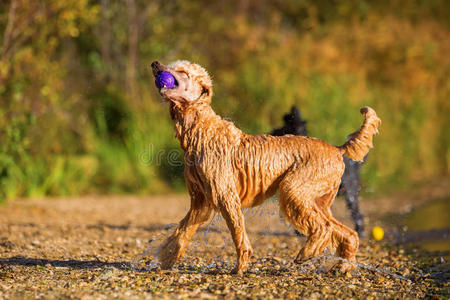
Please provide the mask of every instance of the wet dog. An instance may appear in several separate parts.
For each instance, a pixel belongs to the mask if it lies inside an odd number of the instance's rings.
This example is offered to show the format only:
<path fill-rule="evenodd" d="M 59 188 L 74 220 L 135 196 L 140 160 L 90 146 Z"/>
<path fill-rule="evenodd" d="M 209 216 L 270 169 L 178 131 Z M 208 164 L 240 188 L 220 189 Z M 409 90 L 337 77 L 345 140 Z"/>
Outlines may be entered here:
<path fill-rule="evenodd" d="M 345 197 L 347 208 L 350 210 L 352 219 L 355 225 L 355 229 L 360 237 L 362 237 L 364 233 L 364 224 L 363 215 L 359 208 L 359 201 L 358 199 L 360 187 L 360 170 L 363 162 L 354 161 L 345 156 L 344 157 L 345 170 L 342 177 L 340 186 L 338 191 L 338 195 L 344 195 Z M 275 129 L 270 133 L 275 136 L 282 136 L 288 134 L 304 136 L 307 136 L 306 121 L 302 119 L 300 111 L 294 106 L 292 106 L 291 111 L 283 116 L 284 126 Z M 364 157 L 364 161 L 368 157 Z"/>
<path fill-rule="evenodd" d="M 360 130 L 350 135 L 348 141 L 341 146 L 336 147 L 318 139 L 302 136 L 287 135 L 281 136 L 262 135 L 252 136 L 241 131 L 232 122 L 224 120 L 214 112 L 210 105 L 213 94 L 212 81 L 205 69 L 198 65 L 185 61 L 177 61 L 166 66 L 158 62 L 152 62 L 152 69 L 156 79 L 163 72 L 168 72 L 174 76 L 174 87 L 159 86 L 158 90 L 163 100 L 169 104 L 170 115 L 175 125 L 175 134 L 184 152 L 185 164 L 185 179 L 191 200 L 191 206 L 186 216 L 182 219 L 174 233 L 163 243 L 159 251 L 159 258 L 162 268 L 169 268 L 182 256 L 198 227 L 209 219 L 212 212 L 217 211 L 221 213 L 231 233 L 237 254 L 236 273 L 241 274 L 246 271 L 253 251 L 245 227 L 243 214 L 241 209 L 258 205 L 279 190 L 279 201 L 281 209 L 286 217 L 299 232 L 307 236 L 307 241 L 294 260 L 300 263 L 322 253 L 327 246 L 341 257 L 354 262 L 359 243 L 358 234 L 334 218 L 331 213 L 330 206 L 337 193 L 345 167 L 342 156 L 346 155 L 356 161 L 362 160 L 372 146 L 372 139 L 381 121 L 372 108 L 364 107 L 360 112 L 366 117 Z M 352 264 L 343 261 L 339 263 L 340 271 L 345 272 L 353 268 Z"/>

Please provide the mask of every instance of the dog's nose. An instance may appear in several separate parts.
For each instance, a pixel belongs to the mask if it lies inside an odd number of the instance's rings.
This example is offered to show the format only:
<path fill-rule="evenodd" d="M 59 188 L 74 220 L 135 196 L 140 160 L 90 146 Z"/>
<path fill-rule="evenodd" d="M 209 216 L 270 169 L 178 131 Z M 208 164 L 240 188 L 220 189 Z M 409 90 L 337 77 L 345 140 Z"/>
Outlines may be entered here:
<path fill-rule="evenodd" d="M 152 62 L 151 66 L 153 67 L 151 68 L 156 68 L 161 64 L 157 61 L 153 61 L 155 62 Z"/>
<path fill-rule="evenodd" d="M 153 61 L 151 65 L 153 74 L 155 75 L 153 76 L 157 76 L 158 74 L 159 73 L 163 71 L 163 68 L 162 64 L 157 61 Z"/>

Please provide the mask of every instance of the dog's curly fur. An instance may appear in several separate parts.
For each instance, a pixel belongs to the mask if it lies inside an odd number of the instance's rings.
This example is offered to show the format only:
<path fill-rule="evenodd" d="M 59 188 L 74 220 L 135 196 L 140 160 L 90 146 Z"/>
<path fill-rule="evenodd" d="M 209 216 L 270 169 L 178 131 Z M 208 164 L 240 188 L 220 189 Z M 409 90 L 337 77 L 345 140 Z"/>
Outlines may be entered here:
<path fill-rule="evenodd" d="M 365 107 L 360 110 L 366 117 L 360 130 L 350 135 L 348 141 L 338 148 L 315 138 L 289 135 L 277 137 L 263 134 L 255 136 L 246 134 L 240 130 L 231 122 L 224 120 L 214 112 L 210 105 L 213 93 L 211 77 L 201 66 L 185 61 L 177 61 L 167 66 L 155 62 L 151 64 L 155 76 L 164 71 L 170 72 L 176 78 L 176 87 L 171 89 L 162 87 L 159 91 L 164 101 L 169 102 L 171 118 L 175 121 L 176 136 L 179 140 L 185 156 L 185 180 L 191 199 L 191 208 L 176 230 L 162 245 L 159 252 L 159 259 L 163 268 L 169 268 L 182 256 L 195 232 L 201 224 L 207 221 L 214 210 L 220 212 L 228 225 L 237 251 L 237 264 L 235 272 L 242 274 L 247 270 L 252 251 L 251 244 L 245 229 L 244 218 L 241 209 L 258 205 L 279 190 L 281 210 L 298 231 L 307 236 L 307 241 L 296 257 L 295 262 L 301 262 L 319 254 L 328 246 L 341 257 L 354 262 L 359 243 L 357 233 L 336 220 L 331 214 L 330 206 L 337 193 L 344 169 L 343 157 L 344 153 L 354 160 L 362 160 L 372 146 L 372 138 L 381 122 L 372 108 Z M 340 270 L 344 272 L 353 268 L 352 264 L 340 262 Z"/>
<path fill-rule="evenodd" d="M 345 195 L 345 199 L 347 206 L 351 213 L 351 216 L 354 222 L 356 230 L 360 238 L 364 235 L 364 222 L 363 215 L 359 208 L 359 201 L 358 197 L 360 188 L 360 173 L 361 167 L 364 162 L 360 162 L 354 161 L 345 156 L 343 157 L 345 169 L 337 195 Z M 303 120 L 300 111 L 294 106 L 292 106 L 291 111 L 283 116 L 284 125 L 279 128 L 275 128 L 271 133 L 271 135 L 280 136 L 289 134 L 307 136 L 307 122 Z M 367 155 L 364 159 L 364 161 L 367 159 Z M 300 234 L 297 230 L 296 234 Z"/>

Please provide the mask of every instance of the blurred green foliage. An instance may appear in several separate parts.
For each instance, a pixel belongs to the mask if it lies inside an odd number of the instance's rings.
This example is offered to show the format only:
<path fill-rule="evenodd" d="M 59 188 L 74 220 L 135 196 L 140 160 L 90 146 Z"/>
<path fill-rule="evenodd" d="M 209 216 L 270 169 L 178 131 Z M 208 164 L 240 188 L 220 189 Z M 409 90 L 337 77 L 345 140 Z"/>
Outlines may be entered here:
<path fill-rule="evenodd" d="M 363 172 L 365 186 L 377 191 L 409 185 L 421 180 L 448 175 L 450 168 L 450 2 L 445 0 L 381 1 L 355 0 L 333 1 L 232 0 L 228 1 L 60 0 L 39 1 L 29 0 L 11 0 L 0 3 L 0 140 L 0 193 L 2 200 L 25 196 L 68 195 L 87 193 L 157 193 L 183 189 L 182 159 L 166 106 L 160 102 L 149 67 L 153 60 L 168 62 L 177 59 L 186 59 L 202 64 L 210 71 L 215 83 L 214 107 L 219 114 L 232 120 L 245 131 L 253 134 L 270 132 L 273 127 L 281 125 L 282 115 L 294 104 L 298 106 L 307 120 L 310 134 L 335 144 L 344 144 L 346 135 L 359 128 L 363 120 L 358 111 L 361 106 L 371 105 L 384 122 Z"/>

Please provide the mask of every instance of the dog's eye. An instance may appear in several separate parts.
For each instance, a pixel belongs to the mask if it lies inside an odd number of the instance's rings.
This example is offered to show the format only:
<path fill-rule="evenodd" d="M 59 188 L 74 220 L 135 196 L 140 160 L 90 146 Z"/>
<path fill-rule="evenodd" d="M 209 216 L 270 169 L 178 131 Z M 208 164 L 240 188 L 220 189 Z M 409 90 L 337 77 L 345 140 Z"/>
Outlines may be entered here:
<path fill-rule="evenodd" d="M 189 76 L 187 72 L 180 70 L 182 71 L 178 71 L 178 73 L 179 73 L 183 76 L 187 78 L 189 78 Z"/>

